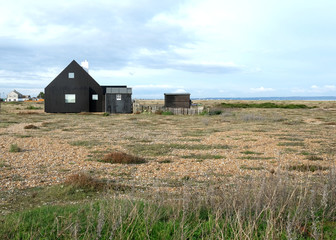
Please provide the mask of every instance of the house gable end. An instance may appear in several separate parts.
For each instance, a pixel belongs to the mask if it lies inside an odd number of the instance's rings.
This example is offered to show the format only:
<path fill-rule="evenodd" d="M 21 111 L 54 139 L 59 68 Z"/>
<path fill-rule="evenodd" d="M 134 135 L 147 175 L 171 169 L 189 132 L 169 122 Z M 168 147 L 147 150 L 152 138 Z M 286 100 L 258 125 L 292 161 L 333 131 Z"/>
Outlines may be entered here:
<path fill-rule="evenodd" d="M 74 60 L 45 88 L 45 112 L 79 112 L 102 111 L 103 91 L 101 87 L 79 64 Z M 98 100 L 92 100 L 92 95 L 98 95 Z M 67 97 L 73 97 L 75 98 L 68 103 Z M 65 96 L 69 94 L 69 96 Z"/>

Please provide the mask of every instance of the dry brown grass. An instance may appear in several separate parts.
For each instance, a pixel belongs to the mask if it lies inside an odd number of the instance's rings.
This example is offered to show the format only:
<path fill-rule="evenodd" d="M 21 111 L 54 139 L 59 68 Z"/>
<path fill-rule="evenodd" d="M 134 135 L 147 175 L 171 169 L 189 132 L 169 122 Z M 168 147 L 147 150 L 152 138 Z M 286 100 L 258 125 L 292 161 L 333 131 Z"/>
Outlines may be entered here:
<path fill-rule="evenodd" d="M 27 125 L 23 128 L 26 129 L 38 129 L 38 127 L 32 124 L 28 124 L 30 125 Z"/>
<path fill-rule="evenodd" d="M 135 156 L 126 153 L 120 152 L 113 152 L 106 154 L 102 159 L 103 163 L 104 162 L 115 164 L 138 164 L 145 163 L 146 161 L 145 159 Z"/>
<path fill-rule="evenodd" d="M 87 189 L 94 190 L 99 190 L 103 189 L 105 184 L 103 182 L 99 181 L 88 175 L 84 173 L 76 173 L 78 174 L 74 174 L 67 177 L 64 183 L 67 185 L 70 185 L 77 188 Z"/>

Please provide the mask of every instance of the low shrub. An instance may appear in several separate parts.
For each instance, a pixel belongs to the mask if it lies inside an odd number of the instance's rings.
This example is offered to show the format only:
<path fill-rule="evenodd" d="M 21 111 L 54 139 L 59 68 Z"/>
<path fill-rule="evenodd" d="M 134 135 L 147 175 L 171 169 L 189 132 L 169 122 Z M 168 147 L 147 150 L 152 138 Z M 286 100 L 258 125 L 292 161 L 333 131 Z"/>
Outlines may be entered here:
<path fill-rule="evenodd" d="M 107 112 L 104 112 L 103 115 L 104 116 L 108 116 L 111 115 Z"/>
<path fill-rule="evenodd" d="M 34 125 L 30 124 L 31 125 L 27 125 L 23 128 L 26 129 L 38 129 L 38 127 Z"/>
<path fill-rule="evenodd" d="M 135 156 L 125 153 L 115 151 L 117 152 L 112 152 L 107 154 L 103 157 L 101 161 L 104 162 L 115 164 L 138 164 L 145 163 L 146 161 L 145 159 Z"/>

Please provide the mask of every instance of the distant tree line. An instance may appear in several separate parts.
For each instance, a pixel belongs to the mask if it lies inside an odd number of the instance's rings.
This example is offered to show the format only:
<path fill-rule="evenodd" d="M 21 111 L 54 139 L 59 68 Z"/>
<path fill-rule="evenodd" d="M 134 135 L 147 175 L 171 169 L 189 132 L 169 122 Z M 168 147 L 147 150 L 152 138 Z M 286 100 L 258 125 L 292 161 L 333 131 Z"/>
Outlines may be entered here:
<path fill-rule="evenodd" d="M 42 99 L 46 98 L 45 97 L 45 94 L 42 92 L 40 92 L 37 96 L 37 98 Z"/>

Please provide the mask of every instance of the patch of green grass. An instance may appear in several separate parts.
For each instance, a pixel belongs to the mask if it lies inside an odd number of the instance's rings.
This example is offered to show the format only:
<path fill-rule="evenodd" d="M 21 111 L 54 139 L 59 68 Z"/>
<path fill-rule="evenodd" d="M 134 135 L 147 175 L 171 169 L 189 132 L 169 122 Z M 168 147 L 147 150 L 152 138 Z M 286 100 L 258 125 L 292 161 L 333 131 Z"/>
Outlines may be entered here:
<path fill-rule="evenodd" d="M 10 147 L 9 152 L 16 153 L 16 152 L 20 152 L 23 150 L 16 144 L 11 144 Z"/>
<path fill-rule="evenodd" d="M 328 168 L 330 167 L 325 167 L 318 165 L 310 165 L 304 164 L 301 164 L 297 165 L 293 165 L 288 167 L 288 170 L 291 171 L 308 172 L 322 171 L 330 169 Z"/>
<path fill-rule="evenodd" d="M 36 107 L 32 105 L 30 105 L 26 107 L 26 109 L 33 110 L 42 109 L 42 107 Z"/>
<path fill-rule="evenodd" d="M 278 143 L 278 146 L 304 146 L 304 143 L 302 142 L 282 142 Z"/>
<path fill-rule="evenodd" d="M 323 157 L 313 154 L 312 155 L 308 155 L 307 158 L 307 160 L 314 161 L 320 161 L 324 160 Z"/>
<path fill-rule="evenodd" d="M 247 155 L 249 156 L 240 157 L 239 159 L 254 160 L 267 160 L 274 159 L 274 157 L 267 157 L 253 156 Z"/>
<path fill-rule="evenodd" d="M 255 167 L 243 165 L 241 165 L 240 168 L 246 170 L 262 170 L 265 168 L 261 166 L 258 167 Z"/>
<path fill-rule="evenodd" d="M 174 114 L 170 111 L 164 111 L 160 114 L 163 115 L 172 115 Z"/>
<path fill-rule="evenodd" d="M 14 135 L 19 138 L 29 138 L 33 136 L 31 135 L 27 135 L 23 134 L 23 135 L 18 134 Z"/>
<path fill-rule="evenodd" d="M 184 131 L 183 136 L 187 136 L 196 137 L 208 135 L 206 134 L 208 133 L 203 130 L 193 130 L 195 131 L 191 131 L 185 132 Z"/>
<path fill-rule="evenodd" d="M 279 104 L 268 102 L 264 102 L 266 103 L 221 103 L 221 107 L 228 108 L 275 108 L 294 109 L 304 109 L 311 108 L 303 104 Z"/>
<path fill-rule="evenodd" d="M 204 154 L 193 154 L 189 155 L 183 156 L 181 157 L 184 158 L 189 159 L 189 158 L 201 160 L 212 159 L 223 159 L 224 157 L 220 155 Z"/>
<path fill-rule="evenodd" d="M 20 123 L 17 121 L 1 121 L 0 124 L 0 128 L 6 128 L 11 125 L 14 124 Z"/>
<path fill-rule="evenodd" d="M 75 146 L 82 146 L 90 148 L 94 146 L 97 146 L 101 144 L 99 141 L 93 141 L 81 140 L 77 140 L 79 141 L 75 141 L 69 142 L 70 145 Z"/>
<path fill-rule="evenodd" d="M 248 151 L 239 152 L 243 154 L 252 155 L 252 154 L 255 155 L 262 155 L 263 153 L 256 152 L 247 150 Z"/>
<path fill-rule="evenodd" d="M 304 140 L 300 138 L 290 137 L 282 137 L 278 139 L 280 140 L 291 141 L 296 142 L 300 142 L 304 141 Z"/>
<path fill-rule="evenodd" d="M 129 145 L 129 146 L 133 151 L 134 152 L 141 155 L 151 155 L 153 156 L 166 155 L 176 149 L 195 150 L 201 150 L 222 149 L 230 149 L 230 146 L 226 145 L 213 145 L 193 144 L 181 144 L 174 143 L 170 144 L 145 144 Z"/>
<path fill-rule="evenodd" d="M 11 166 L 4 161 L 0 161 L 0 168 L 10 167 Z"/>
<path fill-rule="evenodd" d="M 15 105 L 23 105 L 24 102 L 12 101 L 10 102 L 6 102 L 1 104 Z"/>
<path fill-rule="evenodd" d="M 297 149 L 293 148 L 285 148 L 284 151 L 286 153 L 296 153 L 299 151 Z"/>

